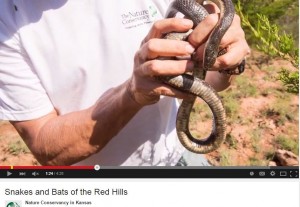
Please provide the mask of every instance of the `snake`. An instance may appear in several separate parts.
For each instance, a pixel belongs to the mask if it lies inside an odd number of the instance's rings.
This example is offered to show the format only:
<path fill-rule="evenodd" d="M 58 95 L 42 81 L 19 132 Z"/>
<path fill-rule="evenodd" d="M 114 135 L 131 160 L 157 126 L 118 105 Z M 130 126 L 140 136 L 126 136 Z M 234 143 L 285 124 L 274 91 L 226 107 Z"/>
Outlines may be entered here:
<path fill-rule="evenodd" d="M 163 82 L 182 91 L 195 95 L 193 99 L 183 99 L 177 112 L 176 127 L 178 138 L 183 146 L 188 150 L 194 153 L 203 154 L 211 152 L 217 149 L 224 142 L 226 135 L 226 114 L 224 106 L 220 97 L 216 91 L 205 80 L 206 73 L 211 69 L 215 62 L 217 57 L 225 53 L 219 51 L 220 41 L 232 23 L 235 13 L 234 6 L 231 0 L 209 0 L 218 6 L 220 10 L 220 16 L 216 25 L 210 34 L 206 42 L 204 51 L 202 64 L 198 63 L 192 56 L 196 66 L 192 75 L 187 73 L 176 76 L 160 76 L 156 78 Z M 212 129 L 209 135 L 205 138 L 194 138 L 189 129 L 189 122 L 194 103 L 197 97 L 201 98 L 209 107 L 212 113 L 213 120 Z M 209 14 L 204 7 L 204 0 L 174 0 L 170 5 L 166 14 L 166 18 L 173 18 L 180 12 L 187 18 L 193 21 L 193 29 L 202 21 L 206 18 Z M 171 39 L 187 41 L 188 36 L 191 32 L 191 31 L 184 33 L 180 33 L 172 32 L 165 35 L 164 39 Z M 243 72 L 245 63 L 243 61 L 239 66 L 239 71 Z"/>

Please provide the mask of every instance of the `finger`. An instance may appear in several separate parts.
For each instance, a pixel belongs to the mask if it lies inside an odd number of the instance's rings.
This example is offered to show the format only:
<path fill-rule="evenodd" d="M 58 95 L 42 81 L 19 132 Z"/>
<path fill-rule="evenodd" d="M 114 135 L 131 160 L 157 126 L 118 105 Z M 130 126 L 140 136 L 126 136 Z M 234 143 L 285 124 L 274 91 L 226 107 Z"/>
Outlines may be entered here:
<path fill-rule="evenodd" d="M 224 54 L 218 57 L 217 57 L 216 61 L 211 69 L 212 70 L 219 70 L 229 68 L 233 68 L 240 64 L 240 63 L 244 58 L 244 57 L 249 55 L 250 53 L 250 49 L 246 41 L 243 39 L 244 40 L 234 41 L 234 42 L 230 44 L 226 44 L 226 47 L 221 48 L 220 47 L 220 51 L 224 48 L 226 49 Z M 197 61 L 201 64 L 203 64 L 203 60 L 205 45 L 201 45 L 197 50 L 194 56 L 193 55 L 193 59 Z"/>
<path fill-rule="evenodd" d="M 157 81 L 153 81 L 148 84 L 141 90 L 149 91 L 148 94 L 151 95 L 160 95 L 172 97 L 182 99 L 190 99 L 194 98 L 194 95 L 181 91 L 173 87 L 163 83 Z"/>
<path fill-rule="evenodd" d="M 159 60 L 155 59 L 157 60 L 148 61 L 141 65 L 139 69 L 136 71 L 137 75 L 145 77 L 146 76 L 152 77 L 155 76 L 179 75 L 187 72 L 191 72 L 194 67 L 194 65 L 193 61 L 187 60 Z"/>
<path fill-rule="evenodd" d="M 204 43 L 208 38 L 211 32 L 216 25 L 218 21 L 219 15 L 217 14 L 210 14 L 200 23 L 198 24 L 194 30 L 190 35 L 188 39 L 189 42 L 195 47 L 196 47 Z"/>
<path fill-rule="evenodd" d="M 243 39 L 244 39 L 244 34 L 242 30 L 236 29 L 232 28 L 234 29 L 230 29 L 227 33 L 226 32 L 222 39 L 219 46 L 220 50 L 228 47 L 228 45 L 230 45 L 240 41 Z"/>
<path fill-rule="evenodd" d="M 209 14 L 215 13 L 219 13 L 220 11 L 219 7 L 215 4 L 211 2 L 207 3 L 209 4 L 203 5 L 205 9 L 206 9 Z"/>
<path fill-rule="evenodd" d="M 226 32 L 222 39 L 219 46 L 219 51 L 223 50 L 224 49 L 228 50 L 229 45 L 233 44 L 237 42 L 244 41 L 245 34 L 241 28 L 233 27 L 235 28 L 230 28 L 227 33 Z M 203 57 L 204 54 L 203 54 L 207 44 L 207 42 L 206 42 L 198 47 L 194 56 L 194 60 L 201 61 L 202 61 Z"/>
<path fill-rule="evenodd" d="M 193 23 L 192 21 L 188 19 L 174 18 L 167 18 L 169 19 L 165 19 L 155 22 L 147 35 L 142 42 L 142 44 L 143 44 L 149 41 L 150 39 L 155 38 L 162 38 L 164 34 L 172 32 L 185 32 L 192 28 L 193 27 Z"/>
<path fill-rule="evenodd" d="M 223 55 L 218 57 L 212 69 L 215 70 L 219 70 L 223 69 L 234 68 L 236 67 L 241 63 L 244 58 L 250 54 L 250 49 L 246 41 L 241 41 L 243 42 L 237 42 L 231 45 L 227 48 L 227 53 L 226 53 Z"/>
<path fill-rule="evenodd" d="M 235 42 L 237 42 L 241 40 L 245 39 L 245 34 L 240 25 L 240 19 L 238 15 L 235 15 L 234 19 L 231 26 L 225 34 L 222 39 L 220 44 L 220 48 L 226 48 L 228 44 L 229 45 Z"/>
<path fill-rule="evenodd" d="M 155 90 L 159 92 L 160 95 L 172 97 L 180 99 L 185 99 L 185 100 L 189 99 L 193 99 L 194 97 L 194 95 L 184 92 L 181 91 L 165 84 L 166 85 L 156 88 Z"/>
<path fill-rule="evenodd" d="M 237 15 L 235 15 L 234 19 L 231 26 L 230 26 L 228 30 L 223 37 L 220 43 L 219 48 L 220 51 L 224 49 L 228 49 L 228 46 L 237 42 L 245 41 L 245 34 L 240 25 L 240 17 Z M 203 58 L 203 54 L 205 46 L 206 48 L 207 41 L 206 43 L 201 45 L 197 50 L 196 55 L 194 55 L 194 58 L 199 61 L 201 61 Z"/>
<path fill-rule="evenodd" d="M 160 57 L 168 57 L 181 56 L 185 56 L 189 55 L 193 53 L 195 49 L 194 48 L 189 42 L 175 40 L 163 39 L 151 39 L 141 47 L 140 51 L 138 53 L 138 58 L 143 61 L 150 60 Z"/>

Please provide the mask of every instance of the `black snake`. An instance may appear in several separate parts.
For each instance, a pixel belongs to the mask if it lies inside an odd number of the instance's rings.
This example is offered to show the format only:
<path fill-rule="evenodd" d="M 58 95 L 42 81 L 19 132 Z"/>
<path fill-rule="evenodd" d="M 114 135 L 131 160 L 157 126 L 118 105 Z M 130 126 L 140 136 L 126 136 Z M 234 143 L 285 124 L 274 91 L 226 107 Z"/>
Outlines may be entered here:
<path fill-rule="evenodd" d="M 224 107 L 220 98 L 214 89 L 204 81 L 207 71 L 211 69 L 216 59 L 220 55 L 219 46 L 220 42 L 225 33 L 232 23 L 235 13 L 233 3 L 229 0 L 209 0 L 218 6 L 220 10 L 220 17 L 217 24 L 211 33 L 206 43 L 202 66 L 199 67 L 202 69 L 194 69 L 193 75 L 183 74 L 178 76 L 156 77 L 161 81 L 178 89 L 191 93 L 196 96 L 193 100 L 183 100 L 178 111 L 176 125 L 177 133 L 180 141 L 186 149 L 195 153 L 208 153 L 218 148 L 222 143 L 226 135 L 226 116 Z M 213 117 L 213 127 L 209 136 L 204 139 L 197 139 L 192 136 L 189 130 L 189 124 L 190 114 L 197 96 L 203 99 L 211 109 Z M 203 7 L 204 0 L 175 0 L 171 4 L 167 13 L 166 18 L 173 18 L 179 11 L 187 18 L 191 19 L 196 27 L 209 13 Z M 168 33 L 165 38 L 170 39 L 186 40 L 188 36 L 188 33 Z M 240 72 L 244 71 L 244 61 L 239 67 Z M 227 71 L 230 75 L 230 70 Z"/>

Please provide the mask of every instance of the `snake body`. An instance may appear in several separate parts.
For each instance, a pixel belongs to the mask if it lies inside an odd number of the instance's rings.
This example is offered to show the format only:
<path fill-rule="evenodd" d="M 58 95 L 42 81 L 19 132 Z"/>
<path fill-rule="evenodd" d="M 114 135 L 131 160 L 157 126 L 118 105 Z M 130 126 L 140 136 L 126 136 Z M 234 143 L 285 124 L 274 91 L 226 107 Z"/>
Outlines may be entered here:
<path fill-rule="evenodd" d="M 158 77 L 159 80 L 178 89 L 195 95 L 194 100 L 183 100 L 180 106 L 177 114 L 176 127 L 178 137 L 183 146 L 190 151 L 196 153 L 208 153 L 218 148 L 224 140 L 226 135 L 226 115 L 224 107 L 220 98 L 215 90 L 208 84 L 204 81 L 207 71 L 210 70 L 219 54 L 219 45 L 222 38 L 233 21 L 234 13 L 234 7 L 231 0 L 210 0 L 213 2 L 220 8 L 220 18 L 217 24 L 211 33 L 206 43 L 203 60 L 203 64 L 200 69 L 194 69 L 193 75 L 184 74 L 177 76 Z M 189 131 L 189 122 L 190 116 L 196 97 L 199 97 L 207 103 L 213 115 L 213 125 L 212 130 L 209 136 L 202 139 L 194 138 Z M 204 0 L 175 0 L 170 6 L 166 17 L 169 18 L 174 17 L 179 11 L 194 22 L 194 27 L 200 23 L 204 19 L 208 16 L 208 12 L 203 7 Z M 186 40 L 188 34 L 170 33 L 164 38 L 173 39 Z"/>

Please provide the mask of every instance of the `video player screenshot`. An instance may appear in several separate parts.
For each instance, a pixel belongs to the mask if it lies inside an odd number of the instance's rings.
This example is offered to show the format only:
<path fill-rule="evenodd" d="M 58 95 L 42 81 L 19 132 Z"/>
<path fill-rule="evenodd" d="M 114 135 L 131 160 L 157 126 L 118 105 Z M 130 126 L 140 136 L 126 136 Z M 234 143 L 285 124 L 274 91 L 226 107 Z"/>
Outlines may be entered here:
<path fill-rule="evenodd" d="M 39 207 L 66 206 L 113 207 L 117 206 L 136 207 L 170 206 L 249 207 L 257 206 L 280 207 L 300 207 L 299 157 L 299 2 L 291 0 L 251 0 L 121 0 L 0 0 L 0 207 Z"/>

